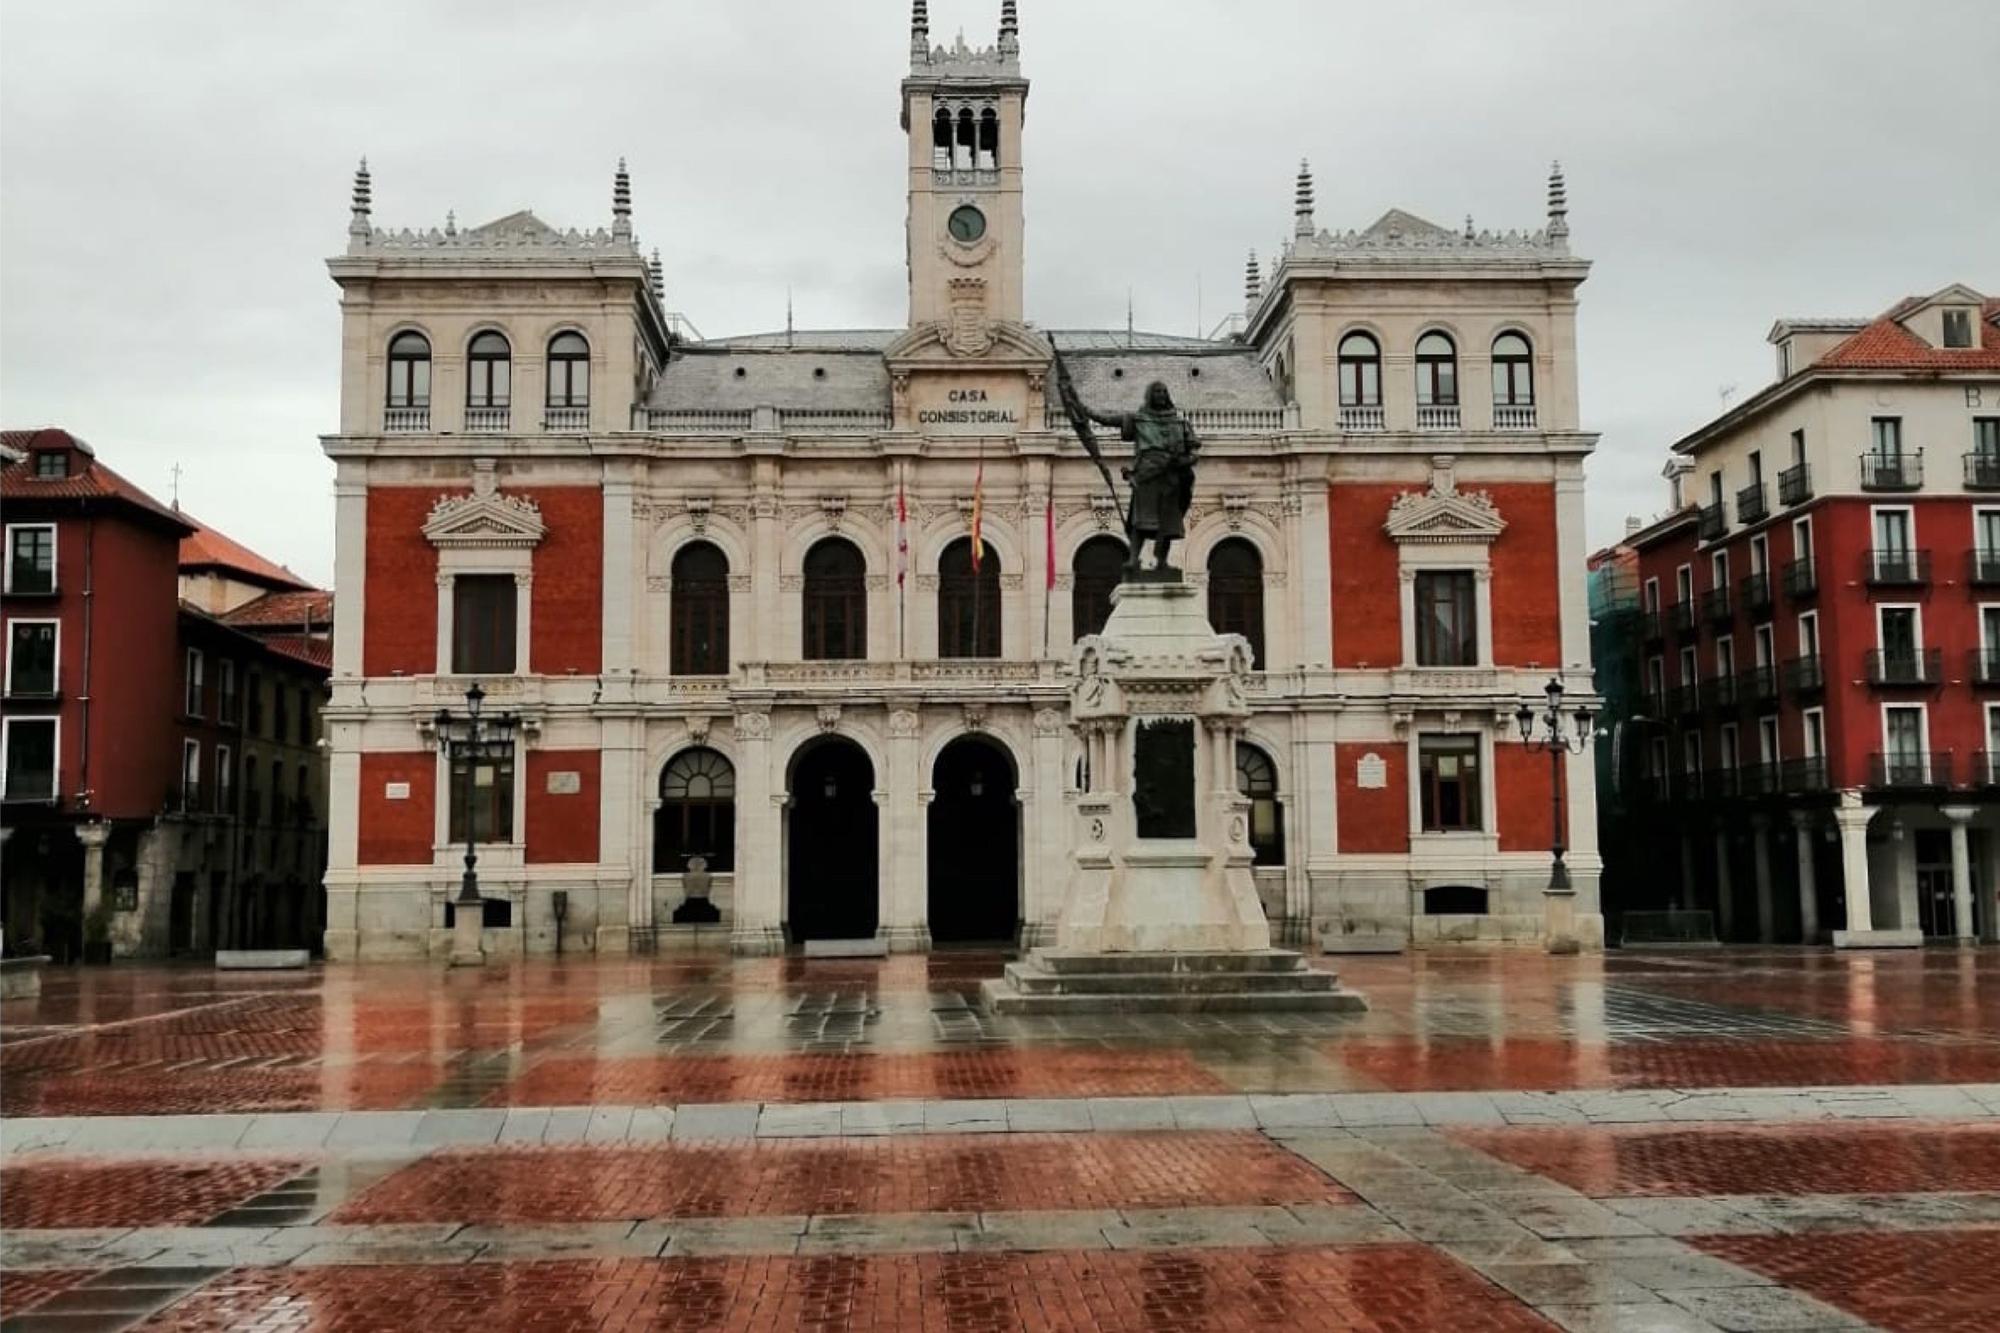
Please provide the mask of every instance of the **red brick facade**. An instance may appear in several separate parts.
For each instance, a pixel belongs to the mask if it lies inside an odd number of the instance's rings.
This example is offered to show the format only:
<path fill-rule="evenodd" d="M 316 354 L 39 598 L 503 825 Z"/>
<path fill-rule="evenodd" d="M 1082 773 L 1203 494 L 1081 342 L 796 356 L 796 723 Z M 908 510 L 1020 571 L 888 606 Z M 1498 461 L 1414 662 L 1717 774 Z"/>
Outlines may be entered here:
<path fill-rule="evenodd" d="M 567 863 L 595 863 L 599 857 L 600 793 L 600 752 L 596 750 L 529 750 L 526 755 L 526 808 L 525 859 L 530 864 Z M 551 790 L 551 774 L 575 774 L 576 790 L 560 792 Z"/>
<path fill-rule="evenodd" d="M 360 755 L 359 847 L 358 862 L 364 865 L 428 865 L 432 862 L 436 825 L 436 788 L 437 756 L 429 751 L 370 752 Z M 408 796 L 391 798 L 389 789 L 407 785 Z"/>

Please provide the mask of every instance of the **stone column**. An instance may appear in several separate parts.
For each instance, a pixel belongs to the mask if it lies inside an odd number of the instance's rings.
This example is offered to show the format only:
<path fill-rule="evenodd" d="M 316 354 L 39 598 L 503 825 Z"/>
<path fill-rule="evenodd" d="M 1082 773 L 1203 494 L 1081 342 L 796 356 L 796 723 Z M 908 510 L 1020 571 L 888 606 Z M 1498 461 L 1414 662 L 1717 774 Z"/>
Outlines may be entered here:
<path fill-rule="evenodd" d="M 104 851 L 111 829 L 110 822 L 103 820 L 95 820 L 76 825 L 76 834 L 84 850 L 83 897 L 83 914 L 86 919 L 102 904 L 104 895 Z"/>
<path fill-rule="evenodd" d="M 1695 911 L 1698 905 L 1694 871 L 1695 857 L 1694 841 L 1690 835 L 1684 832 L 1680 836 L 1681 905 L 1684 910 Z"/>
<path fill-rule="evenodd" d="M 1718 935 L 1724 943 L 1731 942 L 1735 932 L 1735 909 L 1729 841 L 1726 828 L 1718 827 L 1714 834 L 1717 897 Z"/>
<path fill-rule="evenodd" d="M 1064 761 L 1066 727 L 1062 712 L 1045 707 L 1033 715 L 1033 753 L 1024 765 L 1021 846 L 1023 882 L 1021 941 L 1023 949 L 1053 943 L 1056 921 L 1067 886 L 1070 856 L 1077 834 L 1065 793 L 1067 778 Z"/>
<path fill-rule="evenodd" d="M 1835 945 L 1842 945 L 1842 936 L 1866 935 L 1873 932 L 1873 920 L 1867 839 L 1867 828 L 1874 811 L 1862 804 L 1859 791 L 1843 791 L 1833 816 L 1840 835 L 1846 909 L 1845 931 L 1836 932 Z"/>
<path fill-rule="evenodd" d="M 1950 822 L 1950 840 L 1953 880 L 1954 934 L 1961 943 L 1977 943 L 1973 909 L 1973 889 L 1969 849 L 1969 824 L 1978 811 L 1973 806 L 1943 806 L 1941 812 Z"/>
<path fill-rule="evenodd" d="M 929 948 L 926 847 L 929 797 L 928 776 L 920 772 L 920 716 L 910 701 L 900 701 L 890 706 L 887 774 L 879 775 L 876 795 L 880 848 L 881 907 L 877 932 L 893 951 L 921 952 Z"/>
<path fill-rule="evenodd" d="M 770 713 L 747 712 L 736 715 L 734 730 L 738 753 L 736 805 L 738 828 L 732 950 L 739 954 L 767 954 L 782 951 L 783 807 L 787 798 L 781 777 L 771 772 Z"/>
<path fill-rule="evenodd" d="M 1759 942 L 1768 944 L 1775 941 L 1775 905 L 1770 863 L 1770 822 L 1767 816 L 1759 814 L 1752 817 L 1753 860 L 1756 889 L 1756 907 Z"/>
<path fill-rule="evenodd" d="M 1813 943 L 1819 935 L 1815 857 L 1815 841 L 1816 819 L 1808 813 L 1794 811 L 1792 817 L 1798 866 L 1798 891 L 1802 939 L 1807 944 Z"/>

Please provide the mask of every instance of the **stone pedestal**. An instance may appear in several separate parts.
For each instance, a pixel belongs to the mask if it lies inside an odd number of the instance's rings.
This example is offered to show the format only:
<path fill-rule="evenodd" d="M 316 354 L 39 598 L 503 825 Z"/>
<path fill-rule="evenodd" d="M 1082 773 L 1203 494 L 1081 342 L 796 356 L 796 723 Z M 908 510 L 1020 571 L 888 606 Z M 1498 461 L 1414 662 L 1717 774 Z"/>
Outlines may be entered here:
<path fill-rule="evenodd" d="M 1252 656 L 1247 639 L 1213 631 L 1197 590 L 1174 580 L 1121 584 L 1104 631 L 1075 645 L 1069 720 L 1085 751 L 1070 876 L 1050 947 L 1039 948 L 985 987 L 986 1002 L 998 1012 L 1069 1012 L 1083 1009 L 1363 1009 L 1361 998 L 1339 988 L 1334 973 L 1308 969 L 1299 953 L 1271 948 L 1271 932 L 1253 879 L 1248 800 L 1237 792 L 1235 747 L 1250 710 L 1245 689 Z"/>
<path fill-rule="evenodd" d="M 483 921 L 483 905 L 478 903 L 458 905 L 455 910 L 451 949 L 447 964 L 452 967 L 482 967 L 485 960 L 482 937 Z"/>

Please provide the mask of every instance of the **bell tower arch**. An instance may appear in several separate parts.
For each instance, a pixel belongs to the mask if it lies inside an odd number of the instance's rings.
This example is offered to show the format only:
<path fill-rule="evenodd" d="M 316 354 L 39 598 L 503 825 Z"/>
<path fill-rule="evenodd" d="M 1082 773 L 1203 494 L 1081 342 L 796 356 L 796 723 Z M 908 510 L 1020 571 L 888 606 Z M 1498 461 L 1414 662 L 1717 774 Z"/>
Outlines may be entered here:
<path fill-rule="evenodd" d="M 910 74 L 902 83 L 902 121 L 910 147 L 907 230 L 910 327 L 962 319 L 1019 322 L 1023 319 L 1023 229 L 1021 141 L 1028 82 L 1020 73 L 1018 19 L 1015 0 L 1003 0 L 997 43 L 992 47 L 971 48 L 961 34 L 951 47 L 931 45 L 927 0 L 913 0 Z"/>

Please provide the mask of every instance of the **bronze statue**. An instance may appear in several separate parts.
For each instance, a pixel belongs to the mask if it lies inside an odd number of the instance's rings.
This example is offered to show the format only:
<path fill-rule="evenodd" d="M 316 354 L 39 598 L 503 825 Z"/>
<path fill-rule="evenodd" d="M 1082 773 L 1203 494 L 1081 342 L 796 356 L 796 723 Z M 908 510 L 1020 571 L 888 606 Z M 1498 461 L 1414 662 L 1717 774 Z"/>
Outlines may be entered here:
<path fill-rule="evenodd" d="M 1116 500 L 1117 490 L 1091 429 L 1091 422 L 1119 428 L 1121 438 L 1134 444 L 1133 464 L 1123 472 L 1132 485 L 1129 501 L 1124 510 L 1129 571 L 1139 572 L 1139 542 L 1153 541 L 1155 570 L 1165 570 L 1172 541 L 1185 537 L 1185 515 L 1191 503 L 1196 459 L 1201 444 L 1186 416 L 1176 409 L 1166 384 L 1157 380 L 1148 386 L 1141 408 L 1131 413 L 1101 413 L 1081 402 L 1058 349 L 1055 356 L 1058 389 L 1066 411 L 1081 442 L 1099 467 Z"/>

